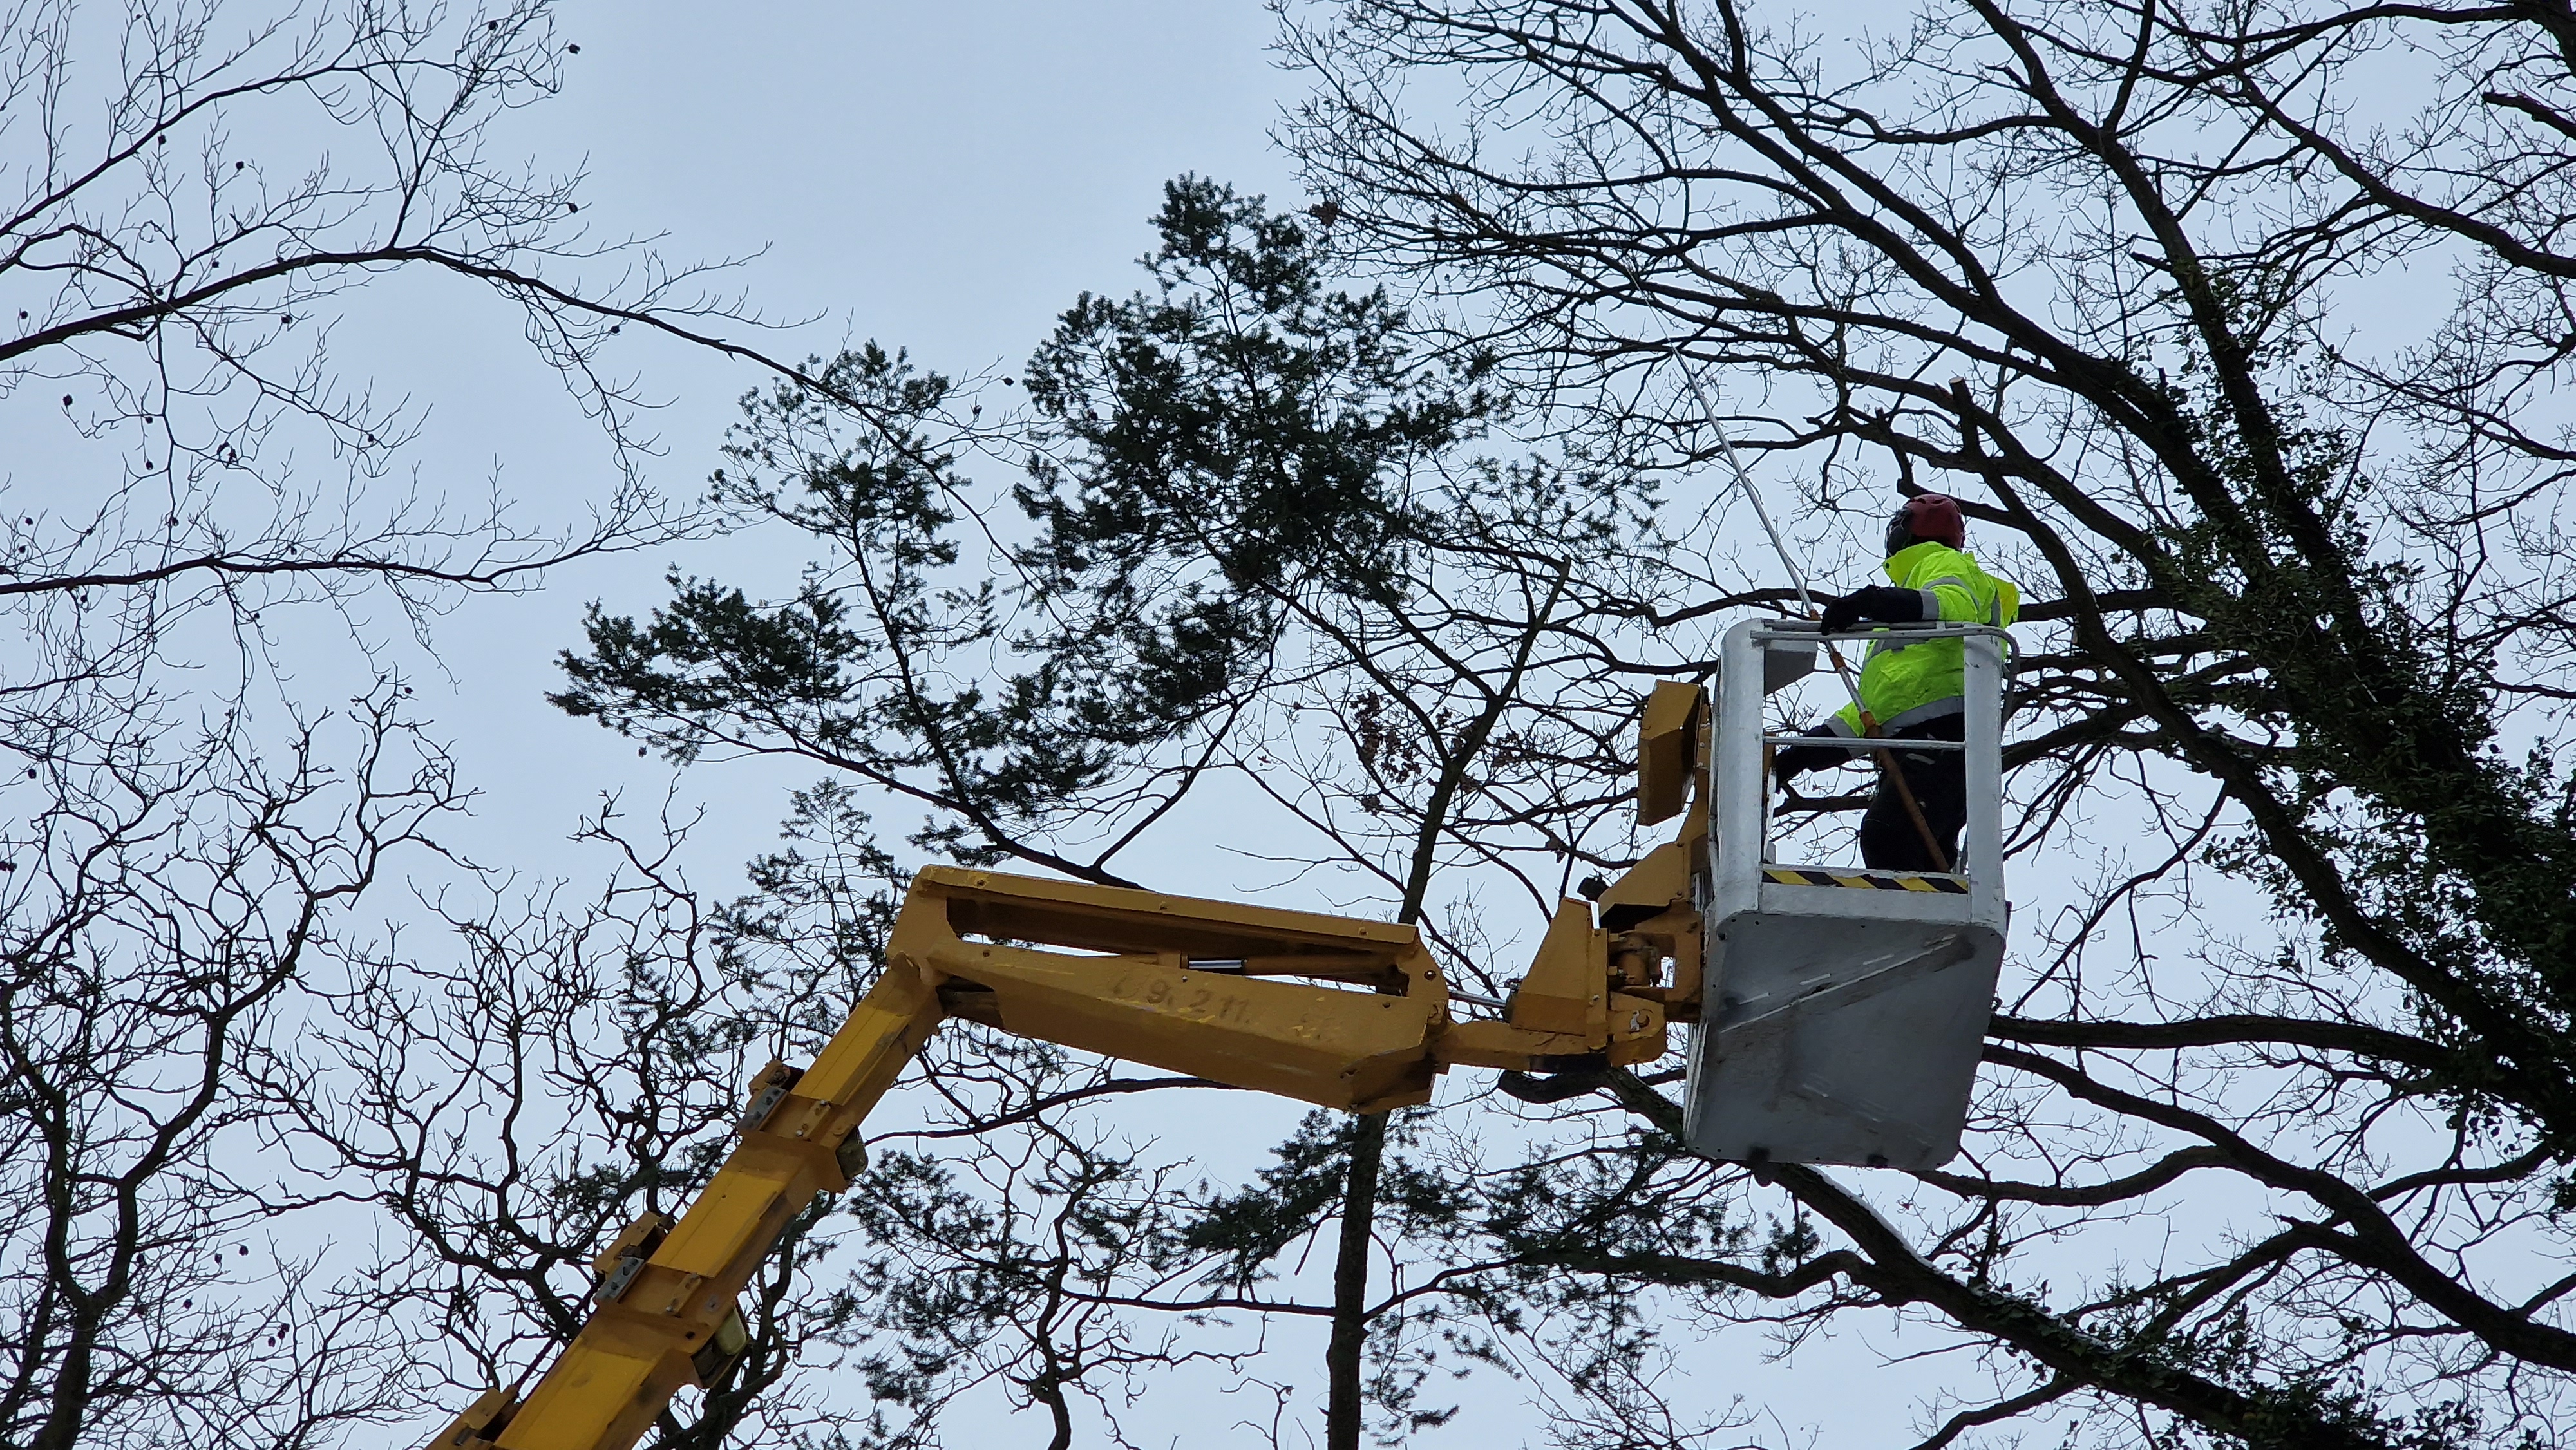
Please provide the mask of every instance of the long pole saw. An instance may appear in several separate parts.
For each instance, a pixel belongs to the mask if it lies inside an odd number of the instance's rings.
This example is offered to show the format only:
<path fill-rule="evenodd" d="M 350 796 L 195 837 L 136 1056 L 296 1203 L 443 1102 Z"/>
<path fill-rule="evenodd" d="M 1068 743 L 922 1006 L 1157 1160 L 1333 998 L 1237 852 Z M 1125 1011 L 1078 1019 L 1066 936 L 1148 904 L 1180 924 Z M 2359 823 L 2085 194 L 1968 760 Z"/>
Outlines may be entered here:
<path fill-rule="evenodd" d="M 1803 618 L 1820 619 L 1803 574 L 1772 521 L 1747 470 L 1738 457 L 1696 374 L 1685 366 L 1683 376 L 1743 496 L 1752 507 L 1796 591 Z M 1873 753 L 1881 769 L 1883 780 L 1893 788 L 1938 871 L 1949 872 L 1950 863 L 1891 751 L 1882 747 Z M 1857 679 L 1832 639 L 1824 639 L 1826 653 L 1853 706 L 1867 738 L 1882 738 L 1881 726 L 1861 698 Z"/>

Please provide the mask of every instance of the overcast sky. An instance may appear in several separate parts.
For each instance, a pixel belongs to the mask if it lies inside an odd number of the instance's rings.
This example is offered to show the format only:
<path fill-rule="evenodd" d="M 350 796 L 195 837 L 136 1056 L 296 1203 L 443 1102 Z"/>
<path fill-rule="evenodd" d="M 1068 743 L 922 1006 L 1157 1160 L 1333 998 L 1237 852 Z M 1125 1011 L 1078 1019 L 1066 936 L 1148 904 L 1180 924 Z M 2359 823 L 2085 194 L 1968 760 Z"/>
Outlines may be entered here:
<path fill-rule="evenodd" d="M 1016 367 L 1078 293 L 1136 288 L 1163 181 L 1193 171 L 1292 207 L 1307 203 L 1267 132 L 1297 81 L 1272 66 L 1269 17 L 1254 0 L 1118 0 L 1114 3 L 768 3 L 722 6 L 637 0 L 568 0 L 561 34 L 580 45 L 564 96 L 504 119 L 493 144 L 553 171 L 586 170 L 580 214 L 600 238 L 651 233 L 667 261 L 747 257 L 725 282 L 769 318 L 809 322 L 755 342 L 793 357 L 873 338 L 946 372 Z M 556 847 L 606 791 L 648 807 L 674 778 L 669 766 L 544 703 L 589 601 L 640 614 L 667 596 L 666 568 L 732 577 L 794 562 L 758 557 L 786 540 L 754 536 L 676 546 L 568 571 L 528 598 L 468 600 L 438 634 L 436 677 L 419 680 L 428 712 L 483 798 L 462 846 L 481 861 L 581 881 L 606 863 Z M 470 497 L 490 478 L 538 520 L 571 516 L 613 482 L 598 437 L 523 343 L 508 305 L 426 273 L 392 275 L 354 298 L 332 342 L 343 369 L 430 409 L 418 461 L 424 488 Z M 1910 1398 L 1884 1377 L 1873 1396 L 1846 1393 L 1892 1344 L 1847 1319 L 1841 1344 L 1810 1344 L 1795 1369 L 1758 1364 L 1752 1338 L 1709 1353 L 1704 1399 L 1741 1393 L 1833 1443 L 1866 1443 L 1902 1430 Z M 673 345 L 633 337 L 616 357 L 658 399 L 656 483 L 679 496 L 702 487 L 741 392 L 764 381 L 755 371 Z M 690 855 L 700 885 L 718 896 L 736 889 L 738 863 L 772 846 L 788 789 L 811 782 L 811 767 L 701 765 L 678 775 L 680 802 L 710 812 Z M 1201 1094 L 1171 1109 L 1208 1120 L 1142 1124 L 1222 1178 L 1248 1170 L 1297 1119 L 1296 1106 Z M 1179 1381 L 1127 1419 L 1142 1444 L 1195 1441 L 1254 1412 L 1200 1379 Z M 1168 889 L 1235 895 L 1267 872 L 1204 848 L 1127 864 Z M 1424 1445 L 1545 1440 L 1515 1394 L 1489 1393 Z M 1260 1379 L 1319 1385 L 1321 1338 L 1290 1324 L 1273 1335 Z"/>
<path fill-rule="evenodd" d="M 656 232 L 668 260 L 750 256 L 731 279 L 768 318 L 812 322 L 764 344 L 794 357 L 873 337 L 951 373 L 1019 362 L 1080 291 L 1133 289 L 1163 180 L 1191 171 L 1302 202 L 1266 131 L 1292 81 L 1270 65 L 1267 16 L 1249 0 L 921 5 L 788 3 L 724 6 L 579 0 L 563 7 L 563 35 L 581 45 L 565 95 L 510 119 L 498 141 L 556 168 L 587 167 L 582 208 L 601 236 Z M 634 612 L 663 598 L 665 567 L 724 572 L 760 541 L 664 550 L 565 574 L 532 599 L 471 602 L 443 635 L 457 696 L 436 712 L 490 796 L 481 815 L 497 841 L 562 830 L 606 787 L 660 782 L 668 772 L 542 703 L 556 651 L 577 641 L 580 609 L 591 598 Z M 469 492 L 490 471 L 541 517 L 606 488 L 603 455 L 497 305 L 458 305 L 454 283 L 426 278 L 382 291 L 391 326 L 341 331 L 342 356 L 382 349 L 367 370 L 431 402 L 430 464 Z M 752 371 L 681 347 L 639 342 L 626 362 L 661 399 L 659 484 L 681 495 L 701 487 Z M 716 808 L 704 856 L 733 862 L 767 845 L 783 791 L 810 771 L 700 770 L 683 786 Z"/>
<path fill-rule="evenodd" d="M 600 241 L 643 235 L 669 264 L 740 257 L 714 284 L 783 327 L 730 334 L 791 359 L 873 339 L 952 375 L 1015 370 L 1078 293 L 1134 290 L 1165 181 L 1196 172 L 1293 210 L 1309 202 L 1268 133 L 1301 85 L 1267 50 L 1274 22 L 1258 0 L 957 0 L 765 0 L 729 5 L 653 0 L 560 0 L 560 34 L 578 45 L 562 96 L 501 118 L 489 144 L 553 173 L 583 172 L 580 219 Z M 545 703 L 589 603 L 640 615 L 667 597 L 666 570 L 775 585 L 792 579 L 801 544 L 781 532 L 685 542 L 565 570 L 525 598 L 469 598 L 441 625 L 430 653 L 404 656 L 398 630 L 375 621 L 481 802 L 452 845 L 531 884 L 560 876 L 579 900 L 609 864 L 561 844 L 607 792 L 648 813 L 668 788 L 684 813 L 706 811 L 686 858 L 695 884 L 717 899 L 741 889 L 740 863 L 773 847 L 789 790 L 813 782 L 814 766 L 715 761 L 683 771 Z M 599 434 L 524 340 L 510 304 L 452 276 L 414 268 L 350 293 L 330 346 L 342 374 L 427 410 L 420 445 L 407 456 L 423 493 L 472 503 L 488 482 L 519 503 L 530 526 L 575 519 L 616 482 Z M 1835 1447 L 1906 1443 L 1928 1387 L 1967 1370 L 1963 1357 L 1894 1362 L 1957 1341 L 1919 1326 L 1899 1337 L 1890 1316 L 1850 1313 L 1798 1349 L 1796 1365 L 1763 1363 L 1756 1333 L 1694 1343 L 1677 1320 L 1678 1398 L 1762 1407 L 1765 1443 Z M 631 330 L 606 360 L 657 400 L 652 482 L 675 497 L 701 490 L 743 392 L 768 380 L 750 367 Z M 1303 1110 L 1250 1094 L 1161 1093 L 1120 1123 L 1225 1182 L 1243 1182 Z M 1280 874 L 1245 851 L 1293 852 L 1250 819 L 1176 820 L 1120 867 L 1165 890 L 1245 895 Z M 1162 1380 L 1122 1418 L 1137 1445 L 1258 1444 L 1267 1403 L 1210 1369 Z M 76 415 L 47 388 L 0 399 L 0 480 L 26 500 L 95 490 L 105 452 L 50 457 Z M 1415 1439 L 1424 1448 L 1547 1443 L 1546 1426 L 1498 1375 L 1473 1381 L 1460 1419 Z M 1293 1412 L 1308 1430 L 1322 1377 L 1320 1332 L 1283 1315 L 1247 1378 L 1303 1388 Z M 300 635 L 287 662 L 300 702 L 325 708 L 366 684 L 377 660 Z M 2447 300 L 2440 288 L 2390 289 L 2378 280 L 2352 321 L 2365 342 L 2405 330 Z M 1827 34 L 1900 9 L 1884 0 L 1809 0 Z M 1035 1420 L 997 1425 L 991 1396 L 950 1441 L 1040 1439 Z M 1818 550 L 1819 585 L 1857 583 L 1874 560 Z M 2062 862 L 2018 876 L 2023 921 L 2035 920 Z M 2196 1187 L 2190 1211 L 2211 1218 L 2260 1209 Z M 2200 1230 L 2180 1217 L 2140 1222 L 2141 1235 Z M 451 946 L 418 932 L 405 945 L 426 960 Z M 1893 1199 L 1904 1191 L 1881 1175 L 1854 1186 Z M 1307 880 L 1270 899 L 1317 905 Z M 399 913 L 400 887 L 373 899 Z"/>
<path fill-rule="evenodd" d="M 738 272 L 741 287 L 771 317 L 817 317 L 787 345 L 796 354 L 872 337 L 949 372 L 1018 363 L 1077 293 L 1134 289 L 1164 180 L 1193 171 L 1294 206 L 1307 203 L 1267 132 L 1297 81 L 1272 65 L 1269 18 L 1254 0 L 1118 0 L 1114 3 L 764 4 L 723 6 L 583 0 L 564 6 L 565 36 L 582 46 L 567 95 L 518 118 L 512 135 L 540 158 L 588 165 L 582 212 L 604 231 L 667 232 L 660 250 L 675 259 L 761 252 Z M 529 600 L 472 602 L 446 638 L 457 695 L 439 714 L 474 780 L 493 791 L 480 814 L 489 844 L 540 870 L 529 845 L 559 837 L 604 788 L 657 796 L 668 769 L 541 702 L 587 600 L 638 611 L 662 598 L 665 565 L 719 572 L 748 563 L 742 541 L 658 553 L 570 575 Z M 436 440 L 460 475 L 494 466 L 530 501 L 577 497 L 604 484 L 596 447 L 570 425 L 552 383 L 500 327 L 433 308 L 424 325 L 459 329 L 451 344 L 420 353 L 419 392 L 438 401 Z M 1703 1398 L 1742 1393 L 1835 1444 L 1901 1439 L 1910 1406 L 1877 1354 L 1921 1347 L 1870 1338 L 1855 1318 L 1835 1342 L 1808 1346 L 1795 1369 L 1759 1364 L 1755 1339 L 1685 1354 L 1708 1370 Z M 652 347 L 631 359 L 653 391 L 664 396 L 662 483 L 682 493 L 703 481 L 750 373 L 680 349 Z M 680 794 L 712 811 L 695 857 L 713 872 L 770 847 L 785 792 L 813 772 L 732 763 L 687 771 Z M 1168 1139 L 1208 1141 L 1204 1167 L 1239 1172 L 1294 1122 L 1298 1109 L 1223 1094 L 1171 1107 L 1221 1112 L 1223 1122 L 1145 1124 Z M 1185 1443 L 1242 1420 L 1248 1409 L 1204 1380 L 1168 1383 L 1163 1403 L 1127 1412 L 1141 1443 Z M 1425 1445 L 1545 1440 L 1514 1394 L 1490 1394 Z M 1320 1339 L 1283 1326 L 1261 1379 L 1320 1384 Z M 1203 851 L 1158 886 L 1231 895 L 1257 876 Z M 1854 1374 L 1877 1374 L 1882 1395 L 1848 1395 Z"/>
<path fill-rule="evenodd" d="M 491 142 L 553 171 L 585 171 L 580 216 L 600 239 L 646 234 L 668 262 L 744 257 L 719 283 L 790 330 L 737 335 L 791 358 L 873 338 L 952 374 L 1015 368 L 1077 293 L 1134 289 L 1165 180 L 1197 172 L 1293 208 L 1308 202 L 1267 133 L 1299 84 L 1267 51 L 1273 21 L 1256 0 L 951 0 L 944 4 L 770 0 L 725 6 L 654 0 L 563 0 L 561 34 L 580 45 L 563 96 L 504 118 Z M 416 667 L 427 712 L 483 798 L 461 844 L 470 856 L 538 877 L 594 878 L 604 862 L 556 847 L 607 791 L 648 808 L 676 778 L 668 765 L 544 703 L 589 602 L 641 614 L 666 597 L 665 570 L 782 579 L 794 568 L 781 535 L 681 544 L 565 571 L 536 595 L 466 600 Z M 472 498 L 488 479 L 522 503 L 532 524 L 574 516 L 614 482 L 598 435 L 523 341 L 512 308 L 446 276 L 396 273 L 354 297 L 332 345 L 345 371 L 429 409 L 417 462 L 424 491 Z M 1931 1347 L 1940 1336 L 1894 1337 L 1884 1317 L 1845 1315 L 1791 1367 L 1761 1364 L 1753 1335 L 1679 1348 L 1702 1401 L 1740 1393 L 1780 1417 L 1764 1438 L 1831 1446 L 1903 1443 L 1919 1389 L 1955 1369 L 1941 1360 L 1887 1370 L 1879 1359 Z M 609 359 L 660 400 L 654 482 L 681 497 L 702 487 L 740 394 L 764 377 L 706 353 L 637 335 Z M 788 789 L 811 782 L 813 767 L 706 764 L 676 775 L 681 806 L 709 812 L 688 859 L 710 895 L 738 890 L 738 863 L 772 847 Z M 1138 1129 L 1194 1153 L 1215 1177 L 1238 1178 L 1297 1120 L 1298 1108 L 1241 1094 L 1162 1094 Z M 1124 862 L 1155 886 L 1212 895 L 1238 895 L 1273 873 L 1216 848 L 1258 844 L 1218 832 Z M 1203 1378 L 1177 1380 L 1127 1421 L 1139 1444 L 1198 1443 L 1256 1413 Z M 1460 1422 L 1418 1438 L 1423 1446 L 1545 1443 L 1544 1429 L 1502 1384 L 1484 1382 Z M 1290 1323 L 1273 1335 L 1258 1378 L 1313 1388 L 1321 1382 L 1320 1337 Z M 1 468 L 16 488 L 75 487 L 84 474 L 40 467 L 22 429 Z M 1888 8 L 1874 0 L 1815 0 L 1830 24 Z M 2401 296 L 2360 315 L 2386 324 L 2410 316 Z M 327 704 L 332 669 L 317 663 L 302 686 Z M 995 1433 L 1037 1436 L 1028 1422 Z"/>

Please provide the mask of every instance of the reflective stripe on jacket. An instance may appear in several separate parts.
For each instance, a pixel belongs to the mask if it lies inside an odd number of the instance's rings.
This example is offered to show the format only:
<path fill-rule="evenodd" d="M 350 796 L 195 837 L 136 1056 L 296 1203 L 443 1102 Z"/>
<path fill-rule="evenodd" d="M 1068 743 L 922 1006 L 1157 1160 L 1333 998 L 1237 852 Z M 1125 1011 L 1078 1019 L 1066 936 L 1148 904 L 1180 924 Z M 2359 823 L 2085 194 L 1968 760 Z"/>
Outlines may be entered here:
<path fill-rule="evenodd" d="M 1908 641 L 1899 633 L 1872 642 L 1859 677 L 1860 696 L 1885 734 L 1962 710 L 1964 643 L 1958 638 Z M 1885 572 L 1896 587 L 1921 591 L 1925 620 L 2010 626 L 2018 618 L 2018 589 L 2012 582 L 1987 573 L 1966 553 L 1935 541 L 1922 541 L 1887 558 Z M 1862 733 L 1858 710 L 1847 704 L 1831 721 L 1837 733 L 1854 736 Z"/>

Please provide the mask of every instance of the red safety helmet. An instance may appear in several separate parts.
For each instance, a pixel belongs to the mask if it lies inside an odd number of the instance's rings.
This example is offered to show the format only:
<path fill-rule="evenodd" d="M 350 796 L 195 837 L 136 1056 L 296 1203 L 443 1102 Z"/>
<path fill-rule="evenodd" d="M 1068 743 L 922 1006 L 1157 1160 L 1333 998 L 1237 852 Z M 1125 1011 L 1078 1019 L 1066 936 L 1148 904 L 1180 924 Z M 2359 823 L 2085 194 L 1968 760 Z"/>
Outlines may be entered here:
<path fill-rule="evenodd" d="M 1946 495 L 1926 493 L 1904 499 L 1888 522 L 1885 540 L 1887 553 L 1891 556 L 1918 541 L 1935 540 L 1955 550 L 1964 546 L 1964 516 L 1956 500 Z"/>

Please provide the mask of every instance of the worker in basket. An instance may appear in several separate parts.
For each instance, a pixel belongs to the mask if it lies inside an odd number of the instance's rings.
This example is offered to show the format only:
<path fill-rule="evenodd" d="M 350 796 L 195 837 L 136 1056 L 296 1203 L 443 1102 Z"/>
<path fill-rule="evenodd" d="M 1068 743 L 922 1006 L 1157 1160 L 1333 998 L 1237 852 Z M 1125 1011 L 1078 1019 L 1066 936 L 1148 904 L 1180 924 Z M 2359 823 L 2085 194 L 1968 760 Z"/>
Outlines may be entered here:
<path fill-rule="evenodd" d="M 1827 603 L 1821 621 L 1826 632 L 1847 631 L 1864 622 L 1912 623 L 1930 620 L 2008 626 L 2017 619 L 2019 598 L 2015 584 L 1987 572 L 1964 549 L 1963 514 L 1954 498 L 1926 493 L 1903 500 L 1887 524 L 1885 571 L 1892 583 L 1865 588 Z M 1873 640 L 1858 679 L 1859 700 L 1803 733 L 1820 737 L 1883 736 L 1891 740 L 1963 740 L 1963 641 L 1957 637 L 1910 640 L 1898 633 Z M 1915 872 L 1952 870 L 1966 814 L 1965 760 L 1962 750 L 1896 751 L 1894 772 L 1884 768 L 1858 831 L 1863 859 L 1869 868 Z M 1870 758 L 1858 752 L 1824 745 L 1796 745 L 1778 751 L 1773 772 L 1783 788 L 1804 772 Z"/>

